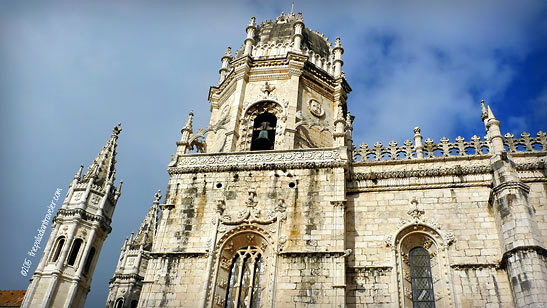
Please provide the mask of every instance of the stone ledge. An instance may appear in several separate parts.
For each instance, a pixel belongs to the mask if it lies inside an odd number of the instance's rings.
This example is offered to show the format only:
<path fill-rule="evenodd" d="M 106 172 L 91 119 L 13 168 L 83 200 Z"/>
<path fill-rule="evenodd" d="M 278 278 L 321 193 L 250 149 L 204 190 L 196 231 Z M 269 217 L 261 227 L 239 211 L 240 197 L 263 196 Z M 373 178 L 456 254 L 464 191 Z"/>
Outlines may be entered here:
<path fill-rule="evenodd" d="M 346 148 L 342 147 L 340 148 L 308 149 L 292 150 L 259 151 L 249 152 L 217 153 L 179 155 L 175 164 L 167 169 L 170 175 L 176 174 L 202 172 L 214 172 L 231 171 L 254 170 L 291 169 L 326 168 L 343 167 L 349 165 Z"/>

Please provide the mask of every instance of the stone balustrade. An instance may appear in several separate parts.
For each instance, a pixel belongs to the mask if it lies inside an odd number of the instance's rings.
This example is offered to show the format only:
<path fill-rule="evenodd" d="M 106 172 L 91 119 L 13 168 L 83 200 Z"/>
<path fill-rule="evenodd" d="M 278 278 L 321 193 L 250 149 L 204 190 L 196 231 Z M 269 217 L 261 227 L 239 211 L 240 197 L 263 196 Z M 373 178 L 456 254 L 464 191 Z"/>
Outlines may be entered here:
<path fill-rule="evenodd" d="M 401 145 L 392 140 L 387 147 L 378 142 L 372 147 L 365 143 L 362 143 L 359 148 L 353 150 L 353 161 L 382 160 L 398 160 L 422 158 L 451 157 L 458 156 L 489 155 L 489 146 L 488 141 L 476 135 L 469 141 L 460 136 L 455 139 L 455 142 L 450 142 L 448 138 L 443 137 L 439 143 L 434 143 L 433 139 L 427 138 L 422 146 L 417 146 L 418 143 L 407 140 Z M 515 138 L 513 134 L 507 133 L 504 139 L 504 144 L 507 152 L 511 153 L 522 152 L 547 151 L 547 138 L 545 132 L 541 131 L 533 138 L 529 133 L 523 132 L 520 138 Z"/>

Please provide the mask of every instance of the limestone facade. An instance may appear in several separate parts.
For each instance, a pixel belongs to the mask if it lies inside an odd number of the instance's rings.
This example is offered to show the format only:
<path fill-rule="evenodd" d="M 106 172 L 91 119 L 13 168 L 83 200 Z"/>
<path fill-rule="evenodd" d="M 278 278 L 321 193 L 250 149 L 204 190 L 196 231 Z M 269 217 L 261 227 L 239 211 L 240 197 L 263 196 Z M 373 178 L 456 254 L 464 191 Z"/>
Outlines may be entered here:
<path fill-rule="evenodd" d="M 534 138 L 525 132 L 520 138 L 501 135 L 500 125 L 489 108 L 482 101 L 482 116 L 487 132 L 486 139 L 474 136 L 469 140 L 459 137 L 453 143 L 444 137 L 439 144 L 422 137 L 420 129 L 415 128 L 413 138 L 401 144 L 352 146 L 353 119 L 345 105 L 350 88 L 341 69 L 343 49 L 339 38 L 332 44 L 323 35 L 305 28 L 301 14 L 281 15 L 274 21 L 266 21 L 258 25 L 253 17 L 246 30 L 244 45 L 233 55 L 230 47 L 222 58 L 219 84 L 210 88 L 211 120 L 206 128 L 192 131 L 192 112 L 182 130 L 182 136 L 168 169 L 170 178 L 161 212 L 138 302 L 138 307 L 414 307 L 420 302 L 425 307 L 542 307 L 547 300 L 546 236 L 547 174 L 546 168 L 547 146 L 545 133 L 541 132 Z M 417 276 L 417 257 L 425 261 L 426 277 Z M 252 149 L 259 137 L 268 137 L 268 148 Z"/>
<path fill-rule="evenodd" d="M 483 101 L 481 117 L 487 131 L 487 137 L 458 138 L 453 142 L 443 137 L 439 143 L 424 138 L 417 127 L 412 138 L 401 145 L 396 143 L 353 146 L 353 119 L 345 103 L 351 90 L 342 71 L 343 47 L 338 37 L 332 45 L 324 35 L 306 28 L 301 14 L 291 13 L 257 25 L 253 17 L 247 26 L 244 44 L 234 53 L 229 47 L 221 60 L 219 84 L 211 87 L 209 94 L 211 120 L 207 127 L 194 131 L 192 112 L 181 130 L 181 138 L 167 170 L 170 176 L 164 198 L 158 193 L 136 236 L 132 236 L 123 244 L 118 265 L 111 281 L 107 307 L 485 307 L 543 307 L 547 301 L 547 164 L 547 139 L 545 133 L 503 136 L 492 110 Z M 41 266 L 34 277 L 41 277 Z"/>

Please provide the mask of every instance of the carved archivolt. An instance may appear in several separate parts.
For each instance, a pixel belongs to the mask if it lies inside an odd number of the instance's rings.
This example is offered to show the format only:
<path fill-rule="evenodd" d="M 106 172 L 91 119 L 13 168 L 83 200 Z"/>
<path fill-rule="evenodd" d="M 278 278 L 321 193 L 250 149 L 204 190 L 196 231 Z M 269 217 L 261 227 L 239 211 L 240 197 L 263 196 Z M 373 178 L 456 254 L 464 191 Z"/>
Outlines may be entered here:
<path fill-rule="evenodd" d="M 455 240 L 454 236 L 451 232 L 441 231 L 441 226 L 436 220 L 427 218 L 423 209 L 418 206 L 418 201 L 414 198 L 411 202 L 412 206 L 407 213 L 412 219 L 401 219 L 400 228 L 393 234 L 386 236 L 386 242 L 387 246 L 392 248 L 392 254 L 395 270 L 393 274 L 397 282 L 398 291 L 397 296 L 398 307 L 402 307 L 409 308 L 413 307 L 412 298 L 412 291 L 410 271 L 409 254 L 411 250 L 417 247 L 421 247 L 428 251 L 430 259 L 435 301 L 437 307 L 453 307 L 449 261 L 448 246 L 452 244 Z"/>
<path fill-rule="evenodd" d="M 283 138 L 285 131 L 286 113 L 286 109 L 284 105 L 276 100 L 270 99 L 263 99 L 250 104 L 245 108 L 240 121 L 238 150 L 243 151 L 248 151 L 250 148 L 252 137 L 254 121 L 257 116 L 267 112 L 272 114 L 277 118 L 275 142 L 274 148 L 278 148 L 283 142 Z M 269 89 L 273 92 L 272 88 Z"/>
<path fill-rule="evenodd" d="M 243 250 L 248 250 L 253 252 L 254 254 L 262 256 L 263 264 L 260 285 L 260 303 L 267 303 L 271 301 L 272 292 L 271 291 L 273 287 L 272 283 L 274 275 L 275 264 L 274 251 L 272 243 L 272 238 L 263 229 L 250 225 L 242 225 L 229 231 L 219 240 L 215 256 L 216 264 L 215 277 L 212 288 L 213 292 L 211 297 L 212 301 L 212 307 L 224 307 L 227 293 L 230 281 L 230 271 L 235 255 Z"/>

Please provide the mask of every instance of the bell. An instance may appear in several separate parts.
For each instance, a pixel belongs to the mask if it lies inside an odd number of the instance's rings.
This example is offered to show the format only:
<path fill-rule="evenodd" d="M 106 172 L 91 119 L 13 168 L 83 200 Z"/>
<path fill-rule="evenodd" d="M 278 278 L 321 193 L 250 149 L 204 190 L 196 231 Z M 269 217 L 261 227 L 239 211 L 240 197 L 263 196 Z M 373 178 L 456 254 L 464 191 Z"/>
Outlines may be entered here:
<path fill-rule="evenodd" d="M 265 130 L 260 130 L 260 131 L 257 138 L 253 141 L 253 146 L 251 147 L 255 150 L 268 150 L 272 149 L 273 144 L 272 143 L 268 136 L 268 131 L 264 129 Z"/>

